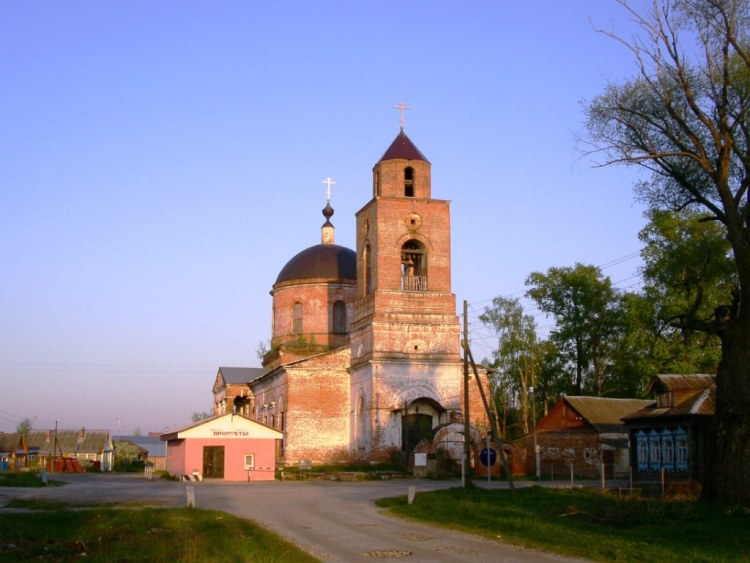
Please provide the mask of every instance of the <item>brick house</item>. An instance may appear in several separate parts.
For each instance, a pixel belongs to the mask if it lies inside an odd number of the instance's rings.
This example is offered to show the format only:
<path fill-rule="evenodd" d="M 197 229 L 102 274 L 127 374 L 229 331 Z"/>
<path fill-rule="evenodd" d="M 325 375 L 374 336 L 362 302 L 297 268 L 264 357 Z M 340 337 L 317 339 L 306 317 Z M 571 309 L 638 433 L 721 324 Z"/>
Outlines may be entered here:
<path fill-rule="evenodd" d="M 671 479 L 702 481 L 704 473 L 704 453 L 706 433 L 715 413 L 715 376 L 708 374 L 662 374 L 654 377 L 647 391 L 657 399 L 648 405 L 623 417 L 632 447 L 630 461 L 635 479 L 643 480 L 658 479 L 663 469 Z"/>
<path fill-rule="evenodd" d="M 628 475 L 629 459 L 627 430 L 621 417 L 652 404 L 650 400 L 573 396 L 564 396 L 536 426 L 541 472 L 544 475 L 569 473 L 572 464 L 574 475 L 598 479 L 601 475 L 601 464 L 604 463 L 605 477 L 610 478 Z M 521 475 L 535 473 L 536 463 L 533 446 L 533 433 L 513 443 L 513 473 Z"/>
<path fill-rule="evenodd" d="M 462 419 L 462 364 L 460 356 L 460 334 L 455 295 L 451 291 L 450 224 L 450 202 L 431 198 L 431 165 L 402 129 L 373 169 L 372 197 L 356 214 L 356 251 L 336 244 L 330 196 L 323 211 L 320 243 L 298 253 L 282 267 L 271 292 L 273 299 L 271 348 L 258 371 L 230 372 L 221 368 L 214 385 L 214 413 L 229 412 L 232 401 L 236 410 L 284 433 L 277 455 L 289 464 L 305 459 L 320 462 L 343 456 L 369 460 L 385 459 L 395 450 L 409 455 L 419 441 L 433 438 L 436 428 Z M 475 383 L 471 382 L 472 421 L 487 424 Z"/>

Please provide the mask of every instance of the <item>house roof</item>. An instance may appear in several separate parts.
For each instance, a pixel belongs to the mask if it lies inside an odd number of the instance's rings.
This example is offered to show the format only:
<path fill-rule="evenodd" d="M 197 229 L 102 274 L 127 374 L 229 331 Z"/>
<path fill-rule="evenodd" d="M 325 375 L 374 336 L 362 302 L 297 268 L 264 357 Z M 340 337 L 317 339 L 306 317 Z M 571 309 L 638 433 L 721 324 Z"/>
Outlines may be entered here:
<path fill-rule="evenodd" d="M 0 433 L 0 453 L 4 454 L 8 454 L 12 452 L 16 452 L 17 450 L 22 449 L 23 444 L 22 439 L 22 434 L 17 432 L 13 433 Z"/>
<path fill-rule="evenodd" d="M 128 441 L 145 450 L 152 457 L 166 457 L 166 443 L 161 440 L 160 436 L 148 436 L 126 435 L 113 436 L 114 440 Z"/>
<path fill-rule="evenodd" d="M 655 402 L 651 400 L 574 396 L 567 396 L 563 398 L 583 419 L 600 433 L 617 432 L 624 432 L 621 418 L 627 414 L 643 408 Z"/>
<path fill-rule="evenodd" d="M 248 437 L 261 437 L 277 439 L 283 438 L 283 434 L 277 430 L 253 419 L 237 413 L 228 413 L 200 420 L 178 430 L 163 434 L 160 439 L 164 441 L 176 440 L 191 437 L 197 437 L 196 430 L 204 426 L 210 429 L 216 428 L 220 429 L 230 427 L 239 427 L 250 430 Z"/>
<path fill-rule="evenodd" d="M 674 396 L 675 404 L 668 406 L 658 406 L 657 402 L 623 417 L 623 421 L 633 421 L 641 419 L 668 418 L 680 418 L 692 416 L 704 417 L 711 416 L 715 413 L 715 376 L 704 374 L 690 374 L 684 375 L 668 374 L 656 375 L 649 386 L 649 392 L 676 392 Z"/>
<path fill-rule="evenodd" d="M 649 393 L 665 391 L 679 391 L 702 390 L 711 387 L 715 387 L 715 375 L 709 374 L 658 374 L 652 380 L 647 391 Z"/>
<path fill-rule="evenodd" d="M 77 430 L 67 430 L 63 429 L 53 430 L 33 430 L 28 433 L 27 442 L 29 450 L 37 450 L 41 452 L 61 453 L 98 453 L 112 449 L 111 436 L 109 430 L 90 430 L 82 428 Z"/>
<path fill-rule="evenodd" d="M 265 368 L 222 367 L 219 367 L 219 372 L 223 378 L 225 384 L 237 384 L 248 383 L 260 377 L 266 373 Z"/>

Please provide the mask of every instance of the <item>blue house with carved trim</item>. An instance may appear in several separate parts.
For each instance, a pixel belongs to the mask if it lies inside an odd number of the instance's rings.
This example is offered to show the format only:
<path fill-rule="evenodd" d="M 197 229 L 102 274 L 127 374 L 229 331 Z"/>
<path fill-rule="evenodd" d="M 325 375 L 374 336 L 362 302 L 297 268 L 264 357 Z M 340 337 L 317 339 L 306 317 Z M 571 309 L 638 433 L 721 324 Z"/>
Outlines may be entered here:
<path fill-rule="evenodd" d="M 704 455 L 708 429 L 715 411 L 715 376 L 708 374 L 662 374 L 654 377 L 647 391 L 657 399 L 655 403 L 622 417 L 628 432 L 630 444 L 631 466 L 634 477 L 638 480 L 659 479 L 663 470 L 672 480 L 702 481 L 705 469 Z"/>

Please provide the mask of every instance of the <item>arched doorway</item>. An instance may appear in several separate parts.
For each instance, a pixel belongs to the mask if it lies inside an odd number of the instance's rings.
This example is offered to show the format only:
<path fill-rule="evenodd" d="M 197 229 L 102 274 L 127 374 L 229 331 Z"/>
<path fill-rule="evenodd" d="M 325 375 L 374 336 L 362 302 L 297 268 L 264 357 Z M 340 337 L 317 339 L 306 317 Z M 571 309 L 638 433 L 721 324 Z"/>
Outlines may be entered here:
<path fill-rule="evenodd" d="M 434 434 L 434 428 L 438 426 L 440 422 L 440 415 L 446 411 L 437 401 L 424 397 L 415 400 L 408 404 L 402 413 L 401 422 L 402 433 L 401 440 L 402 450 L 405 454 L 409 455 L 422 440 L 432 441 Z"/>

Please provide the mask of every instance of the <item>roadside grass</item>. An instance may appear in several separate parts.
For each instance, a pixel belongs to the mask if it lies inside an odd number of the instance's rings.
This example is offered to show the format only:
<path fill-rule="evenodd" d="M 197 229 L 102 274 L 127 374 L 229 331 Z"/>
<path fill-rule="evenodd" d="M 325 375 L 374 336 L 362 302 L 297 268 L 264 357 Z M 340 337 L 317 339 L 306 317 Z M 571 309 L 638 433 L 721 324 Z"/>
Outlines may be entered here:
<path fill-rule="evenodd" d="M 117 508 L 82 508 L 78 505 L 61 506 L 56 503 L 42 503 L 33 507 L 46 510 L 38 512 L 0 514 L 0 561 L 26 561 L 30 560 L 65 561 L 82 558 L 92 562 L 141 561 L 199 562 L 203 561 L 232 562 L 274 562 L 289 561 L 312 562 L 318 560 L 277 535 L 267 531 L 254 523 L 222 512 L 188 508 L 176 509 L 144 508 L 133 509 Z"/>
<path fill-rule="evenodd" d="M 17 473 L 6 473 L 0 474 L 0 487 L 34 487 L 57 486 L 63 485 L 65 483 L 57 480 L 49 479 L 47 484 L 43 483 L 39 473 L 37 472 L 21 472 Z"/>
<path fill-rule="evenodd" d="M 510 490 L 456 489 L 419 493 L 410 506 L 405 497 L 382 499 L 376 503 L 398 515 L 494 538 L 505 542 L 564 555 L 603 561 L 700 561 L 713 562 L 750 560 L 750 511 L 743 509 L 734 510 L 700 501 L 664 501 L 653 499 L 623 499 L 591 489 L 556 489 L 530 487 L 516 490 L 515 497 Z"/>

